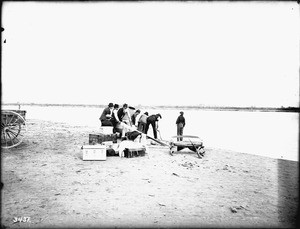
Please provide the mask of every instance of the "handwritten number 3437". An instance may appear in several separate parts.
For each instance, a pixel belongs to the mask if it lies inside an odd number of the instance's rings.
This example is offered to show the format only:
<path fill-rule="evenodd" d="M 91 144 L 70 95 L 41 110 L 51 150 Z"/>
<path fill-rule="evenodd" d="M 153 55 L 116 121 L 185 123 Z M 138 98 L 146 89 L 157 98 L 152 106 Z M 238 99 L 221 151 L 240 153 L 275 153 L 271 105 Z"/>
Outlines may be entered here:
<path fill-rule="evenodd" d="M 19 222 L 29 222 L 30 221 L 30 217 L 14 217 L 13 221 L 14 223 Z"/>

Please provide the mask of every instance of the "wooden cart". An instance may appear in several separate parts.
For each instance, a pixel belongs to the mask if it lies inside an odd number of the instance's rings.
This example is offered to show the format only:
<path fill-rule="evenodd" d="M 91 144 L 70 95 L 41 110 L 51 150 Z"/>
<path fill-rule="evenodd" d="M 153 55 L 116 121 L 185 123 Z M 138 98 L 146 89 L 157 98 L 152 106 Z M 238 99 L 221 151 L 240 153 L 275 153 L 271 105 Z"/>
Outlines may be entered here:
<path fill-rule="evenodd" d="M 23 141 L 24 135 L 27 130 L 25 118 L 26 111 L 22 110 L 2 110 L 1 113 L 1 148 L 5 148 L 6 149 L 11 148 L 17 146 Z"/>
<path fill-rule="evenodd" d="M 203 157 L 205 152 L 203 142 L 200 138 L 196 136 L 187 135 L 183 135 L 181 136 L 173 136 L 170 142 L 169 141 L 170 147 L 170 153 L 173 157 L 174 152 L 179 151 L 185 148 L 188 148 L 193 151 L 197 153 L 198 157 L 201 158 Z"/>

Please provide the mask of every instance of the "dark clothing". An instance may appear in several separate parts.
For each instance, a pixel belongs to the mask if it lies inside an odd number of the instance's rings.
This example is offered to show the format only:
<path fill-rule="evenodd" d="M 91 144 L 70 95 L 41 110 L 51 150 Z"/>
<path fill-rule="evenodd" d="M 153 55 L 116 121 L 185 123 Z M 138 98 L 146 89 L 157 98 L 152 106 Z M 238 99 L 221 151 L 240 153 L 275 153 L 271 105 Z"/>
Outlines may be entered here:
<path fill-rule="evenodd" d="M 113 126 L 112 122 L 109 120 L 105 120 L 101 121 L 101 126 Z"/>
<path fill-rule="evenodd" d="M 145 131 L 146 135 L 147 134 L 149 127 L 150 123 L 151 124 L 153 131 L 154 138 L 157 139 L 156 121 L 158 121 L 158 115 L 152 115 L 148 117 L 147 120 Z"/>
<path fill-rule="evenodd" d="M 177 124 L 177 136 L 182 136 L 183 135 L 183 131 L 184 127 L 182 123 L 178 123 L 180 124 Z M 180 137 L 176 139 L 179 141 L 182 141 L 183 139 L 184 138 Z"/>
<path fill-rule="evenodd" d="M 153 122 L 158 121 L 158 116 L 156 115 L 152 115 L 148 117 L 147 120 L 147 124 L 149 122 Z"/>
<path fill-rule="evenodd" d="M 111 115 L 112 112 L 111 111 L 109 107 L 106 107 L 103 111 L 100 117 L 100 120 L 103 121 L 109 119 L 105 116 L 107 115 Z"/>
<path fill-rule="evenodd" d="M 116 126 L 118 123 L 118 122 L 115 116 L 115 114 L 113 111 L 112 116 L 111 120 L 110 120 L 113 126 L 116 127 Z"/>
<path fill-rule="evenodd" d="M 106 107 L 103 111 L 100 117 L 100 119 L 102 126 L 112 126 L 112 124 L 109 117 L 108 119 L 106 116 L 107 115 L 111 115 L 111 111 L 109 107 Z"/>
<path fill-rule="evenodd" d="M 121 121 L 124 116 L 125 116 L 125 113 L 124 108 L 120 108 L 117 113 L 119 120 Z"/>
<path fill-rule="evenodd" d="M 131 116 L 131 120 L 134 126 L 136 123 L 136 118 L 138 114 L 136 113 L 135 113 Z"/>
<path fill-rule="evenodd" d="M 145 132 L 146 127 L 146 123 L 140 122 L 138 124 L 138 130 L 143 133 L 146 134 L 146 130 Z"/>
<path fill-rule="evenodd" d="M 176 121 L 176 124 L 182 123 L 184 128 L 185 124 L 185 119 L 183 115 L 181 115 L 179 116 L 178 117 Z"/>
<path fill-rule="evenodd" d="M 127 136 L 128 140 L 132 140 L 133 141 L 140 135 L 142 134 L 137 131 L 131 131 L 133 132 L 128 132 L 124 135 Z"/>
<path fill-rule="evenodd" d="M 183 134 L 183 130 L 185 126 L 185 117 L 184 119 L 183 115 L 181 115 L 177 118 L 176 122 L 177 126 L 177 136 L 182 136 Z M 184 138 L 179 138 L 181 137 L 177 138 L 178 141 L 182 141 L 183 139 Z"/>
<path fill-rule="evenodd" d="M 153 131 L 154 138 L 157 139 L 157 132 L 155 124 L 155 121 L 149 121 L 148 123 L 148 120 L 145 128 L 145 133 L 147 134 L 149 127 L 150 123 L 151 124 Z"/>

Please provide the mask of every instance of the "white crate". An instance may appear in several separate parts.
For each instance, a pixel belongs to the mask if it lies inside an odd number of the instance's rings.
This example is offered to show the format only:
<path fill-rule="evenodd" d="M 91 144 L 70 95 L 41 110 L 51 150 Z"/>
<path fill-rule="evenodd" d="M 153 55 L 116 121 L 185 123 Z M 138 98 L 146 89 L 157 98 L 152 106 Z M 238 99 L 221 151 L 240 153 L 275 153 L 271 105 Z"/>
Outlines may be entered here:
<path fill-rule="evenodd" d="M 106 146 L 104 145 L 86 145 L 82 147 L 83 151 L 83 160 L 106 160 Z"/>
<path fill-rule="evenodd" d="M 101 126 L 99 130 L 100 133 L 103 134 L 112 134 L 113 132 L 113 127 L 109 126 Z"/>

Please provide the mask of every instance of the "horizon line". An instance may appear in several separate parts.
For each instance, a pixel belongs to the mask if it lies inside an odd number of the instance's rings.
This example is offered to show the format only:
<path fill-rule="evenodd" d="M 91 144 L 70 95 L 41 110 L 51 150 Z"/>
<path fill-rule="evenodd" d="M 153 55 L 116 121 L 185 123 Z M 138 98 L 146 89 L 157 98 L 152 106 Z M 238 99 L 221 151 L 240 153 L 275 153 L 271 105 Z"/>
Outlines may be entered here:
<path fill-rule="evenodd" d="M 286 107 L 283 106 L 279 107 L 269 107 L 247 106 L 230 106 L 208 105 L 145 105 L 137 104 L 139 105 L 135 105 L 135 107 L 144 108 L 177 108 L 204 109 L 218 109 L 225 110 L 232 109 L 237 110 L 235 109 L 246 110 L 266 110 L 289 111 L 300 112 L 300 108 L 298 107 L 294 107 L 290 106 Z M 100 104 L 82 104 L 60 103 L 22 103 L 16 102 L 18 103 L 2 103 L 2 105 L 16 105 L 16 106 L 20 105 L 43 106 L 71 106 L 90 107 L 105 107 L 108 105 Z M 131 106 L 134 110 L 135 108 Z"/>

